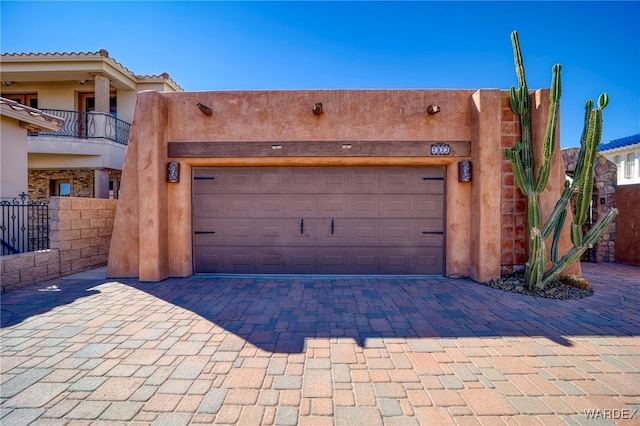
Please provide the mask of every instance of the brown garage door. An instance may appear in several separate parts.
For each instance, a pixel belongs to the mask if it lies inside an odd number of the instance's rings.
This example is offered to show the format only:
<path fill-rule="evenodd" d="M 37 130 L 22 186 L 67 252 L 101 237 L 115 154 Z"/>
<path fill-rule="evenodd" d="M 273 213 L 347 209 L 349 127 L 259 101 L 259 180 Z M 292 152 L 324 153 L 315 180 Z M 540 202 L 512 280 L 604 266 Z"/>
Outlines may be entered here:
<path fill-rule="evenodd" d="M 193 174 L 193 240 L 195 273 L 292 274 L 399 274 L 442 275 L 444 271 L 444 167 L 264 167 L 250 168 L 237 167 L 233 168 L 195 168 Z"/>

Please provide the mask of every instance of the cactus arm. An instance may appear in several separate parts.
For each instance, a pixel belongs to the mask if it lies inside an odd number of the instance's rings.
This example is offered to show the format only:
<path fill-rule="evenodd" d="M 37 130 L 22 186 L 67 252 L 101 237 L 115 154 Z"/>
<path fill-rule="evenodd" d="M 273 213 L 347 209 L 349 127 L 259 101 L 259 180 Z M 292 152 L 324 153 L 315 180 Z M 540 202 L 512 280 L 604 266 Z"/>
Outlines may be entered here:
<path fill-rule="evenodd" d="M 558 248 L 560 239 L 560 235 L 566 219 L 567 215 L 567 210 L 563 209 L 560 214 L 555 227 L 554 228 L 554 233 L 552 241 L 551 252 L 551 260 L 554 264 L 558 263 Z"/>
<path fill-rule="evenodd" d="M 572 243 L 573 243 L 574 247 L 577 247 L 581 245 L 583 239 L 583 235 L 582 224 L 572 223 L 571 226 L 570 234 Z"/>
<path fill-rule="evenodd" d="M 545 264 L 546 252 L 545 243 L 541 236 L 540 230 L 532 227 L 530 235 L 530 252 L 529 261 L 525 270 L 525 282 L 529 289 L 529 290 L 533 290 L 534 286 L 542 284 Z"/>
<path fill-rule="evenodd" d="M 597 148 L 600 142 L 602 133 L 602 110 L 608 102 L 608 95 L 602 94 L 599 101 L 599 107 L 591 111 L 589 115 L 587 129 L 583 147 L 584 153 L 583 167 L 580 171 L 581 173 L 580 180 L 578 184 L 578 193 L 576 203 L 576 216 L 573 222 L 582 226 L 586 221 L 587 215 L 592 196 L 593 184 L 594 167 L 597 154 Z"/>
<path fill-rule="evenodd" d="M 512 89 L 510 93 L 510 105 L 517 105 L 516 109 L 511 108 L 513 112 L 520 117 L 522 140 L 522 146 L 521 159 L 525 178 L 527 182 L 534 182 L 533 170 L 534 166 L 534 160 L 531 139 L 531 126 L 529 93 L 526 81 L 524 63 L 517 32 L 513 31 L 511 35 L 512 43 L 514 54 L 514 59 L 518 81 L 519 89 Z"/>
<path fill-rule="evenodd" d="M 556 204 L 552 212 L 547 221 L 543 227 L 542 232 L 543 238 L 546 239 L 557 226 L 557 223 L 560 217 L 566 209 L 568 203 L 573 192 L 573 186 L 570 186 L 566 181 L 565 187 L 560 198 Z"/>
<path fill-rule="evenodd" d="M 561 79 L 560 74 L 561 68 L 561 64 L 555 64 L 552 69 L 553 74 L 550 95 L 550 106 L 542 152 L 542 163 L 535 189 L 536 193 L 542 193 L 547 185 L 551 167 L 551 161 L 555 150 L 556 140 L 556 133 L 558 122 L 561 92 Z"/>
<path fill-rule="evenodd" d="M 594 224 L 594 225 L 584 236 L 581 244 L 572 248 L 557 262 L 545 273 L 542 281 L 543 285 L 548 283 L 555 278 L 567 267 L 578 260 L 584 252 L 595 244 L 601 235 L 613 221 L 618 214 L 618 210 L 614 208 L 610 210 Z"/>
<path fill-rule="evenodd" d="M 514 179 L 517 186 L 523 194 L 528 192 L 526 180 L 524 176 L 524 173 L 520 159 L 520 145 L 518 142 L 513 149 L 509 149 L 505 150 L 505 156 L 511 161 L 513 174 L 514 174 Z"/>
<path fill-rule="evenodd" d="M 585 108 L 584 121 L 583 129 L 580 141 L 581 146 L 576 163 L 576 167 L 574 171 L 574 187 L 578 187 L 579 184 L 582 179 L 582 172 L 584 168 L 585 151 L 582 147 L 586 146 L 586 142 L 589 125 L 589 118 L 594 105 L 593 100 L 588 100 L 585 104 Z"/>

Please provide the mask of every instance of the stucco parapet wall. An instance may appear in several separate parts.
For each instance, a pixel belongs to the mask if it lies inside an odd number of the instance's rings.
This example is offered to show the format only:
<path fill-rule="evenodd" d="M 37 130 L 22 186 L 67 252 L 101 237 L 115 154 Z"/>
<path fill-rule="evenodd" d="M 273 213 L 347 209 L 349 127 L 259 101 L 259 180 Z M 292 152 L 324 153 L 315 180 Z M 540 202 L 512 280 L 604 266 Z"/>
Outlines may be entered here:
<path fill-rule="evenodd" d="M 371 141 L 399 140 L 414 141 L 437 140 L 470 141 L 470 110 L 469 99 L 476 90 L 307 90 L 303 91 L 247 91 L 162 93 L 168 102 L 168 123 L 166 137 L 168 141 L 206 142 L 211 141 L 346 141 L 350 140 Z M 198 103 L 212 109 L 212 115 L 206 115 L 198 109 Z M 429 105 L 438 105 L 441 111 L 436 114 L 427 114 Z M 323 113 L 315 116 L 313 110 L 315 103 L 322 103 Z"/>

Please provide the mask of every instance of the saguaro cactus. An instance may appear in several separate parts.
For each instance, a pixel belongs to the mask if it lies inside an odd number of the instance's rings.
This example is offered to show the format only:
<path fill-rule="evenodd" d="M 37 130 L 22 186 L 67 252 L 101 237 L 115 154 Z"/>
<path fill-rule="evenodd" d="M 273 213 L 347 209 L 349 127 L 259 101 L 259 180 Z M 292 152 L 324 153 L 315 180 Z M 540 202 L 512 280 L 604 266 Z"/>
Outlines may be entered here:
<path fill-rule="evenodd" d="M 583 236 L 582 227 L 586 220 L 592 196 L 594 166 L 602 132 L 602 111 L 608 104 L 608 96 L 604 93 L 598 98 L 598 106 L 594 109 L 593 100 L 586 101 L 584 124 L 580 149 L 572 183 L 566 182 L 565 187 L 551 214 L 545 223 L 541 223 L 539 196 L 547 186 L 556 143 L 556 134 L 561 94 L 560 64 L 553 65 L 550 97 L 551 101 L 542 151 L 542 160 L 539 172 L 535 175 L 535 161 L 532 144 L 531 135 L 530 99 L 525 76 L 525 70 L 517 32 L 511 34 L 518 85 L 510 88 L 510 105 L 512 112 L 520 118 L 521 130 L 521 141 L 517 142 L 514 147 L 505 151 L 506 156 L 511 162 L 516 184 L 527 200 L 527 223 L 529 239 L 529 258 L 525 266 L 525 283 L 530 290 L 537 286 L 545 286 L 571 264 L 578 260 L 583 253 L 594 244 L 614 219 L 617 214 L 617 209 L 611 209 Z M 571 225 L 571 239 L 573 246 L 558 260 L 558 243 L 566 219 L 568 202 L 573 192 L 577 192 L 576 207 L 576 214 Z M 551 236 L 551 267 L 545 271 L 547 261 L 546 240 Z"/>

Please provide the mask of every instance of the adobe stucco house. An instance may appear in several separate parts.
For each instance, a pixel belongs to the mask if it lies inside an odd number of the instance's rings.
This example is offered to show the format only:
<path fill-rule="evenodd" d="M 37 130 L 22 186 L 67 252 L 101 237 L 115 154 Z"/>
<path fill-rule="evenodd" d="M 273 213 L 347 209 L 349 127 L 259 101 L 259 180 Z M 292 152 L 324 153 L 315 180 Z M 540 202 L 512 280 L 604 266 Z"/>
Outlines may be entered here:
<path fill-rule="evenodd" d="M 370 275 L 389 274 L 466 276 L 482 282 L 523 266 L 525 259 L 525 204 L 502 151 L 520 138 L 518 121 L 508 107 L 508 92 L 497 89 L 477 90 L 370 90 L 250 91 L 159 93 L 154 91 L 139 92 L 123 174 L 123 185 L 116 216 L 107 273 L 109 277 L 137 277 L 144 282 L 200 274 L 329 274 Z M 544 134 L 549 103 L 547 89 L 533 93 L 532 125 L 536 145 Z M 564 183 L 564 166 L 558 153 L 547 194 L 543 197 L 542 208 L 551 210 Z"/>

